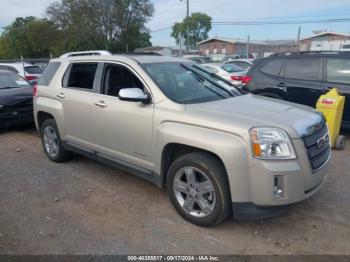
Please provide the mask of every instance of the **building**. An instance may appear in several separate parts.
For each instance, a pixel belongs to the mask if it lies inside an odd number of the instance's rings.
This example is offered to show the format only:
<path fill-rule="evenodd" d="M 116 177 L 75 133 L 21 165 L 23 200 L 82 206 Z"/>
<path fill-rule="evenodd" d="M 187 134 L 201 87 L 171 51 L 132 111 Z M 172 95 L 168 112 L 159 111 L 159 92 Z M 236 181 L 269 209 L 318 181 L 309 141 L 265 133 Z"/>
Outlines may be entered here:
<path fill-rule="evenodd" d="M 243 39 L 226 38 L 218 37 L 214 37 L 197 43 L 197 46 L 200 51 L 202 55 L 218 57 L 221 56 L 236 54 L 245 54 L 247 51 L 248 41 Z M 264 53 L 287 52 L 298 51 L 298 46 L 296 42 L 292 40 L 274 40 L 262 41 L 250 40 L 249 43 L 249 53 L 252 53 L 258 56 L 264 56 Z"/>
<path fill-rule="evenodd" d="M 315 35 L 305 38 L 301 39 L 300 42 L 300 50 L 303 51 L 339 51 L 345 43 L 349 44 L 350 42 L 350 34 L 338 33 L 329 31 L 325 30 L 327 31 L 315 31 Z"/>

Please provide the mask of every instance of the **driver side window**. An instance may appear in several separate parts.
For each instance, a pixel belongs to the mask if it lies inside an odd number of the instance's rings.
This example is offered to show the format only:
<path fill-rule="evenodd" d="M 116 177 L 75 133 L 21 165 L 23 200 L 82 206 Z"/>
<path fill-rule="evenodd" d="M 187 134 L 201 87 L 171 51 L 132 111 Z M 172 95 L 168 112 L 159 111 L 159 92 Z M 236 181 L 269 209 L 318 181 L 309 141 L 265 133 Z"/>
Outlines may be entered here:
<path fill-rule="evenodd" d="M 104 68 L 104 74 L 103 93 L 107 95 L 112 96 L 118 97 L 120 89 L 131 88 L 138 88 L 144 90 L 143 84 L 142 83 L 135 74 L 128 69 L 123 66 L 119 65 L 110 64 L 106 64 Z"/>

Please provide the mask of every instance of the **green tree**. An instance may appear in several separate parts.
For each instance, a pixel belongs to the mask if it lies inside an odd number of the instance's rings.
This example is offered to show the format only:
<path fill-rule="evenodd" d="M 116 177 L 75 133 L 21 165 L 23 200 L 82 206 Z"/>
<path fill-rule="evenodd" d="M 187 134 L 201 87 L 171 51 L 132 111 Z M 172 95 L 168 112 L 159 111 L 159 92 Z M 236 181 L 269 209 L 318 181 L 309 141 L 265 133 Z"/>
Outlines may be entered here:
<path fill-rule="evenodd" d="M 198 13 L 192 13 L 191 16 L 187 17 L 180 23 L 178 22 L 173 25 L 171 35 L 175 40 L 178 45 L 180 40 L 180 35 L 187 46 L 187 38 L 189 42 L 189 46 L 195 47 L 197 42 L 199 42 L 208 38 L 208 33 L 212 28 L 211 24 L 212 18 L 206 14 L 197 12 Z"/>
<path fill-rule="evenodd" d="M 24 17 L 26 18 L 19 17 L 10 25 L 6 27 L 0 38 L 0 57 L 6 59 L 18 59 L 22 57 L 27 58 L 41 58 L 48 57 L 55 49 L 60 38 L 60 33 L 61 33 L 53 23 L 45 19 L 37 19 L 33 17 Z"/>
<path fill-rule="evenodd" d="M 58 27 L 65 34 L 65 40 L 63 44 L 65 51 L 93 49 L 107 49 L 113 52 L 131 50 L 149 43 L 150 36 L 145 26 L 148 20 L 152 17 L 154 10 L 153 4 L 148 0 L 62 0 L 55 2 L 47 8 L 47 12 L 48 16 Z"/>

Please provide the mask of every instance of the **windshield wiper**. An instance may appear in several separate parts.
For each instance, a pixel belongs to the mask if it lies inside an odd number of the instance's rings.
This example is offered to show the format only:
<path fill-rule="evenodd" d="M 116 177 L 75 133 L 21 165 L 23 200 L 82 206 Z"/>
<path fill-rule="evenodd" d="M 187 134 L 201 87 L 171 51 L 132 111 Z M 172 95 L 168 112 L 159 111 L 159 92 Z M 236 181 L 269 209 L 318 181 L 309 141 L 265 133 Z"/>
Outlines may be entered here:
<path fill-rule="evenodd" d="M 204 83 L 205 81 L 209 81 L 206 78 L 197 72 L 196 72 L 187 66 L 183 64 L 179 64 L 187 70 L 191 72 L 192 74 L 193 72 L 193 76 L 198 79 L 205 88 L 219 96 L 224 99 L 225 99 L 225 96 L 216 91 L 212 88 L 211 88 Z"/>
<path fill-rule="evenodd" d="M 225 83 L 226 84 L 227 84 L 234 87 L 235 88 L 234 91 L 238 91 L 237 90 L 237 87 L 230 82 L 223 78 L 212 72 L 210 72 L 201 67 L 197 65 L 193 65 L 193 67 L 207 74 L 208 74 L 213 77 Z M 238 95 L 240 94 L 238 94 L 235 92 L 235 95 Z M 224 88 L 226 91 L 227 89 Z M 220 87 L 222 88 L 224 87 Z M 216 84 L 217 86 L 217 83 Z"/>
<path fill-rule="evenodd" d="M 0 87 L 0 91 L 2 89 L 8 89 L 17 88 L 19 87 L 7 86 L 5 87 Z"/>
<path fill-rule="evenodd" d="M 192 69 L 188 66 L 182 63 L 180 65 L 186 69 L 187 70 L 193 73 L 198 77 L 205 80 L 222 90 L 229 94 L 232 98 L 233 96 L 233 94 L 227 89 L 221 86 L 216 82 L 211 79 L 200 73 L 195 70 Z M 210 90 L 223 98 L 225 98 L 224 96 L 212 90 Z M 208 74 L 208 72 L 204 70 L 203 71 Z M 208 87 L 204 85 L 206 88 L 210 88 Z"/>

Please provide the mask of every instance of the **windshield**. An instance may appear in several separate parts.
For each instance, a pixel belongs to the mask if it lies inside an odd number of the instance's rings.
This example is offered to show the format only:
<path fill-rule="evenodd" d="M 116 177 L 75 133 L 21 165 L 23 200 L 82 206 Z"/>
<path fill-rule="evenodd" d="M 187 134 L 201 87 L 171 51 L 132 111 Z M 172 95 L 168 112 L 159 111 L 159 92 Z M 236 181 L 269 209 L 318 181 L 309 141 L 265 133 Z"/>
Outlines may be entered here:
<path fill-rule="evenodd" d="M 244 94 L 229 82 L 209 72 L 201 66 L 190 63 L 150 63 L 141 65 L 167 97 L 176 102 L 182 104 L 199 103 L 229 98 Z"/>
<path fill-rule="evenodd" d="M 226 72 L 231 73 L 244 71 L 244 69 L 236 65 L 232 64 L 226 64 L 221 67 L 221 68 L 225 70 Z"/>
<path fill-rule="evenodd" d="M 16 74 L 9 71 L 7 72 L 0 72 L 0 89 L 18 88 L 25 87 L 30 87 L 30 84 L 25 80 Z"/>

